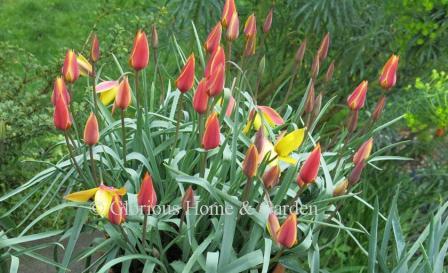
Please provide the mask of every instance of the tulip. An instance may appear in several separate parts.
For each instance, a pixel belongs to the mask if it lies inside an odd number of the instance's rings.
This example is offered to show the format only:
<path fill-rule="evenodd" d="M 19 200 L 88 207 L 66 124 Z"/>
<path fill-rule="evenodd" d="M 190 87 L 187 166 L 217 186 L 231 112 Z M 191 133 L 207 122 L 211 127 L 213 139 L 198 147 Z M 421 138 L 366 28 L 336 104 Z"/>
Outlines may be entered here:
<path fill-rule="evenodd" d="M 254 14 L 252 13 L 245 22 L 244 33 L 247 39 L 255 37 L 256 33 L 257 33 L 256 24 L 256 19 Z"/>
<path fill-rule="evenodd" d="M 138 71 L 144 69 L 148 65 L 149 59 L 149 47 L 147 37 L 144 31 L 140 30 L 136 33 L 136 34 L 133 45 L 132 51 L 129 60 L 129 64 L 134 70 Z"/>
<path fill-rule="evenodd" d="M 270 127 L 282 125 L 284 124 L 284 121 L 280 115 L 272 108 L 268 106 L 257 106 L 257 108 L 261 113 L 263 118 Z M 249 118 L 244 129 L 243 128 L 243 133 L 247 134 L 253 126 L 253 128 L 258 131 L 261 128 L 263 124 L 258 112 L 254 109 L 249 113 Z"/>
<path fill-rule="evenodd" d="M 314 149 L 310 154 L 303 165 L 302 166 L 297 179 L 299 186 L 306 184 L 309 184 L 315 181 L 316 178 L 318 173 L 320 162 L 321 153 L 321 149 L 319 144 L 317 144 Z"/>
<path fill-rule="evenodd" d="M 279 220 L 278 219 L 275 213 L 271 212 L 268 217 L 267 222 L 267 229 L 273 241 L 277 243 L 277 234 L 280 228 Z"/>
<path fill-rule="evenodd" d="M 89 62 L 83 55 L 79 54 L 78 53 L 77 60 L 78 66 L 80 75 L 85 76 L 93 76 L 93 68 L 91 64 Z"/>
<path fill-rule="evenodd" d="M 354 155 L 353 158 L 353 162 L 354 164 L 358 164 L 359 162 L 367 160 L 367 159 L 370 155 L 372 149 L 373 143 L 373 138 L 370 138 L 360 146 L 360 147 Z"/>
<path fill-rule="evenodd" d="M 123 110 L 123 111 L 127 109 L 127 108 L 130 104 L 131 100 L 131 90 L 127 76 L 125 76 L 121 82 L 120 82 L 115 100 L 115 106 Z"/>
<path fill-rule="evenodd" d="M 97 62 L 99 59 L 100 55 L 100 51 L 99 42 L 98 38 L 96 34 L 94 34 L 92 39 L 92 43 L 91 48 L 90 57 L 93 63 Z"/>
<path fill-rule="evenodd" d="M 294 59 L 296 63 L 297 64 L 301 64 L 301 63 L 303 60 L 307 45 L 307 41 L 308 40 L 304 39 L 301 44 L 296 53 Z"/>
<path fill-rule="evenodd" d="M 152 26 L 151 33 L 152 31 L 151 36 L 151 44 L 154 49 L 157 49 L 159 45 L 159 41 L 158 32 L 155 24 L 153 24 Z"/>
<path fill-rule="evenodd" d="M 227 27 L 227 26 L 230 22 L 232 17 L 236 11 L 236 6 L 234 0 L 226 0 L 225 4 L 224 5 L 221 18 L 221 22 L 223 27 Z"/>
<path fill-rule="evenodd" d="M 120 196 L 116 194 L 112 197 L 112 201 L 110 206 L 108 218 L 111 224 L 119 225 L 126 221 L 126 208 L 123 203 Z"/>
<path fill-rule="evenodd" d="M 273 8 L 270 8 L 270 9 L 265 19 L 263 26 L 263 31 L 264 33 L 268 33 L 272 25 L 273 15 Z"/>
<path fill-rule="evenodd" d="M 263 183 L 266 189 L 270 189 L 277 185 L 279 181 L 281 171 L 279 166 L 277 165 L 273 165 L 268 171 L 264 173 L 262 180 L 263 180 Z"/>
<path fill-rule="evenodd" d="M 327 57 L 330 43 L 330 35 L 331 34 L 327 33 L 326 34 L 324 37 L 318 50 L 318 53 L 320 61 L 322 61 Z"/>
<path fill-rule="evenodd" d="M 379 82 L 381 87 L 386 90 L 390 90 L 396 83 L 397 71 L 399 59 L 399 56 L 395 55 L 392 55 L 386 63 L 383 68 L 381 74 L 379 78 Z"/>
<path fill-rule="evenodd" d="M 224 89 L 225 79 L 225 65 L 223 64 L 217 67 L 217 68 L 210 76 L 207 80 L 207 84 L 208 94 L 212 97 L 218 96 Z"/>
<path fill-rule="evenodd" d="M 84 129 L 84 141 L 86 145 L 92 146 L 98 143 L 99 137 L 99 131 L 97 118 L 93 112 L 91 112 Z"/>
<path fill-rule="evenodd" d="M 236 102 L 233 96 L 231 95 L 230 95 L 227 106 L 225 113 L 225 114 L 227 117 L 231 117 Z M 224 107 L 224 100 L 222 99 L 221 98 L 219 102 L 222 108 L 223 105 Z"/>
<path fill-rule="evenodd" d="M 313 109 L 315 101 L 315 93 L 314 82 L 312 79 L 311 82 L 310 88 L 308 92 L 307 98 L 305 103 L 305 107 L 304 109 L 305 113 L 310 113 L 314 110 Z M 308 124 L 307 125 L 308 127 Z"/>
<path fill-rule="evenodd" d="M 157 197 L 156 192 L 154 188 L 152 177 L 150 176 L 148 172 L 146 172 L 142 181 L 140 190 L 138 193 L 137 198 L 137 202 L 140 207 L 142 207 L 142 210 L 144 214 L 148 214 L 152 208 L 153 209 L 157 204 Z"/>
<path fill-rule="evenodd" d="M 353 111 L 359 110 L 364 106 L 366 98 L 366 94 L 368 89 L 368 81 L 364 80 L 358 85 L 352 93 L 347 99 L 347 103 L 349 108 Z"/>
<path fill-rule="evenodd" d="M 331 80 L 333 76 L 334 70 L 334 66 L 335 64 L 333 60 L 328 67 L 327 70 L 327 71 L 325 75 L 325 82 L 327 82 L 331 81 Z"/>
<path fill-rule="evenodd" d="M 312 79 L 316 79 L 318 74 L 319 74 L 320 67 L 320 63 L 319 54 L 316 54 L 313 60 L 313 62 L 311 68 L 311 73 Z"/>
<path fill-rule="evenodd" d="M 215 148 L 219 146 L 220 140 L 220 125 L 218 117 L 217 119 L 217 114 L 218 113 L 214 112 L 207 118 L 205 125 L 205 130 L 202 139 L 202 147 L 206 150 L 210 150 Z"/>
<path fill-rule="evenodd" d="M 224 49 L 222 46 L 218 46 L 214 52 L 213 52 L 208 61 L 205 70 L 204 74 L 207 79 L 211 77 L 220 66 L 225 65 L 225 54 Z"/>
<path fill-rule="evenodd" d="M 72 126 L 71 116 L 68 107 L 64 98 L 64 96 L 58 96 L 55 103 L 54 112 L 53 118 L 55 127 L 60 130 L 65 132 L 66 131 Z"/>
<path fill-rule="evenodd" d="M 319 114 L 321 109 L 323 96 L 322 92 L 320 92 L 318 96 L 315 98 L 313 108 L 312 115 L 312 119 L 310 120 L 310 124 L 316 119 Z"/>
<path fill-rule="evenodd" d="M 235 41 L 238 37 L 239 35 L 239 20 L 238 15 L 236 12 L 233 14 L 227 29 L 226 36 L 227 40 L 231 41 Z"/>
<path fill-rule="evenodd" d="M 256 48 L 256 36 L 253 36 L 248 39 L 245 44 L 245 48 L 243 54 L 246 57 L 253 56 L 255 54 Z"/>
<path fill-rule="evenodd" d="M 111 204 L 113 200 L 113 196 L 117 195 L 122 196 L 126 194 L 126 188 L 121 188 L 117 189 L 113 187 L 106 186 L 102 184 L 98 187 L 87 190 L 77 192 L 66 195 L 63 199 L 76 202 L 86 202 L 93 197 L 94 198 L 95 206 L 97 213 L 103 218 L 108 218 Z"/>
<path fill-rule="evenodd" d="M 296 162 L 295 158 L 290 157 L 290 154 L 301 146 L 303 142 L 305 133 L 305 129 L 303 128 L 301 129 L 297 129 L 291 132 L 280 138 L 277 142 L 274 147 L 274 149 L 280 160 L 291 164 L 295 164 Z"/>
<path fill-rule="evenodd" d="M 273 273 L 285 273 L 285 269 L 286 270 L 284 266 L 283 265 L 279 263 L 279 265 L 278 263 L 272 272 Z"/>
<path fill-rule="evenodd" d="M 373 122 L 374 122 L 378 121 L 381 116 L 383 110 L 385 105 L 386 99 L 386 97 L 385 96 L 381 96 L 381 97 L 377 103 L 371 117 Z"/>
<path fill-rule="evenodd" d="M 118 92 L 119 86 L 119 85 L 118 81 L 105 81 L 100 83 L 95 86 L 96 90 L 96 94 L 97 92 L 99 94 L 99 98 L 103 105 L 107 106 L 108 105 L 116 98 Z"/>
<path fill-rule="evenodd" d="M 205 49 L 208 53 L 213 53 L 219 46 L 221 41 L 222 31 L 222 27 L 220 23 L 218 22 L 209 34 L 206 41 L 204 45 Z"/>
<path fill-rule="evenodd" d="M 200 114 L 204 114 L 207 110 L 209 97 L 207 87 L 207 82 L 205 78 L 199 82 L 199 83 L 193 98 L 193 107 L 196 112 Z"/>
<path fill-rule="evenodd" d="M 351 112 L 348 120 L 347 129 L 350 133 L 352 133 L 356 130 L 358 121 L 359 114 L 359 110 L 356 110 Z"/>
<path fill-rule="evenodd" d="M 292 248 L 297 242 L 297 217 L 295 213 L 291 213 L 287 218 L 283 224 L 281 226 L 277 233 L 277 243 L 286 248 Z"/>
<path fill-rule="evenodd" d="M 183 211 L 185 212 L 189 210 L 189 208 L 191 208 L 195 206 L 194 192 L 192 188 L 192 186 L 189 186 L 187 190 L 186 190 L 181 202 Z"/>
<path fill-rule="evenodd" d="M 184 93 L 191 89 L 193 87 L 195 74 L 195 59 L 194 54 L 191 54 L 187 60 L 179 76 L 176 81 L 176 86 L 179 90 L 180 92 Z"/>
<path fill-rule="evenodd" d="M 338 183 L 335 187 L 333 191 L 333 196 L 335 197 L 343 195 L 347 192 L 348 185 L 348 181 L 349 180 L 345 179 L 344 180 Z"/>
<path fill-rule="evenodd" d="M 245 176 L 249 178 L 256 176 L 258 168 L 258 153 L 257 149 L 254 144 L 251 144 L 247 152 L 242 164 L 242 169 Z"/>
<path fill-rule="evenodd" d="M 54 107 L 56 104 L 57 99 L 58 101 L 59 96 L 62 96 L 67 104 L 68 105 L 70 104 L 71 100 L 70 96 L 67 89 L 64 81 L 61 77 L 57 77 L 54 82 L 54 85 L 53 92 L 51 97 L 51 101 Z"/>
<path fill-rule="evenodd" d="M 365 161 L 359 161 L 355 166 L 348 178 L 348 181 L 349 185 L 353 185 L 357 183 L 360 179 L 360 177 L 364 168 L 366 164 Z"/>
<path fill-rule="evenodd" d="M 77 59 L 75 52 L 72 50 L 67 50 L 64 62 L 62 69 L 62 74 L 64 77 L 65 81 L 69 82 L 70 83 L 74 83 L 79 77 L 79 71 Z"/>

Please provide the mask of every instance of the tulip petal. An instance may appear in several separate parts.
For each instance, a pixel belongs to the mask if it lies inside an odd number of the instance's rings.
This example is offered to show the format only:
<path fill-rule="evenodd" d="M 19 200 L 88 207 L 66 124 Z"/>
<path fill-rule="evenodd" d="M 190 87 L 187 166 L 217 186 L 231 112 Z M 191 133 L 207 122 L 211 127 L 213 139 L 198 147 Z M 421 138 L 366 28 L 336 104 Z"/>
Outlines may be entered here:
<path fill-rule="evenodd" d="M 107 218 L 109 213 L 110 206 L 112 201 L 113 193 L 110 192 L 112 191 L 106 190 L 101 188 L 96 192 L 94 200 L 97 213 L 103 218 Z"/>
<path fill-rule="evenodd" d="M 292 153 L 295 150 L 300 147 L 303 142 L 305 133 L 305 129 L 303 128 L 301 129 L 297 129 L 281 138 L 275 145 L 275 150 L 279 155 L 281 157 L 286 157 Z"/>
<path fill-rule="evenodd" d="M 290 156 L 285 156 L 287 157 L 281 156 L 278 157 L 279 160 L 289 164 L 292 165 L 296 164 L 297 163 L 297 159 L 293 158 Z"/>
<path fill-rule="evenodd" d="M 278 126 L 284 124 L 284 121 L 282 117 L 272 108 L 268 106 L 258 106 L 258 110 L 259 109 L 262 111 L 264 119 L 265 117 L 271 125 L 274 124 Z"/>
<path fill-rule="evenodd" d="M 77 202 L 86 202 L 94 196 L 98 190 L 98 188 L 94 188 L 92 189 L 86 190 L 72 193 L 65 196 L 64 197 L 65 200 Z"/>

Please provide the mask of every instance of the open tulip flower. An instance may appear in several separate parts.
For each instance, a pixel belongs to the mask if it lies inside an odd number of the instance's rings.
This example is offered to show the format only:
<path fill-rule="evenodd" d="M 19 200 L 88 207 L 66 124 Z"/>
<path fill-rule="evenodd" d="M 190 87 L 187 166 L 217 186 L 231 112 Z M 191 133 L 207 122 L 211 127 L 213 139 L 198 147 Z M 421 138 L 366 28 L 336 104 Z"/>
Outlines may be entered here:
<path fill-rule="evenodd" d="M 110 46 L 102 39 L 100 53 L 98 37 L 107 37 L 106 33 L 92 33 L 90 47 L 76 52 L 88 52 L 88 59 L 72 50 L 66 52 L 61 71 L 57 69 L 52 93 L 47 95 L 47 104 L 53 109 L 54 137 L 57 141 L 55 156 L 62 155 L 32 180 L 0 200 L 5 200 L 26 190 L 29 194 L 21 203 L 52 197 L 50 202 L 39 201 L 36 206 L 53 204 L 65 192 L 72 192 L 62 198 L 75 202 L 89 202 L 100 217 L 88 215 L 85 206 L 69 202 L 42 213 L 42 217 L 62 208 L 78 211 L 66 214 L 61 229 L 73 222 L 64 232 L 47 233 L 69 239 L 64 258 L 53 263 L 64 270 L 72 261 L 89 259 L 89 268 L 77 271 L 138 273 L 145 272 L 242 272 L 273 272 L 274 268 L 293 270 L 297 263 L 309 272 L 308 259 L 324 248 L 319 237 L 355 230 L 359 236 L 370 237 L 369 228 L 343 227 L 345 220 L 339 210 L 352 196 L 353 185 L 364 182 L 367 169 L 378 161 L 397 157 L 382 154 L 390 150 L 377 146 L 389 140 L 376 135 L 388 124 L 373 128 L 385 106 L 386 90 L 375 95 L 378 105 L 369 97 L 376 91 L 367 92 L 369 75 L 365 72 L 366 81 L 337 69 L 344 63 L 334 59 L 329 34 L 312 34 L 294 45 L 294 50 L 285 54 L 277 54 L 274 41 L 284 31 L 279 26 L 283 9 L 278 3 L 250 10 L 250 1 L 244 1 L 244 16 L 249 15 L 244 27 L 240 26 L 236 4 L 241 1 L 225 0 L 220 21 L 212 21 L 213 29 L 203 29 L 198 25 L 179 39 L 166 32 L 166 25 L 159 26 L 160 39 L 155 24 L 148 38 L 143 29 L 124 37 L 128 42 Z M 384 67 L 380 80 L 381 87 L 389 90 L 395 85 L 398 57 L 393 55 Z M 69 256 L 80 232 L 103 233 L 75 256 Z M 0 238 L 0 248 L 15 255 L 23 250 L 8 244 L 16 242 L 5 228 L 5 235 Z M 17 241 L 45 238 L 28 236 L 32 222 Z M 350 95 L 337 93 L 348 89 L 344 85 L 359 84 Z M 264 19 L 257 35 L 256 16 Z M 136 20 L 149 33 L 148 21 Z M 213 1 L 202 1 L 200 5 L 214 7 Z M 374 145 L 378 151 L 372 154 L 373 139 L 382 139 Z M 299 211 L 299 205 L 310 208 L 309 212 Z M 299 241 L 299 227 L 305 238 Z M 123 181 L 111 185 L 106 181 Z M 89 190 L 74 192 L 78 187 Z M 79 74 L 87 76 L 78 81 Z M 340 122 L 345 118 L 354 122 Z M 334 215 L 342 218 L 337 223 Z"/>
<path fill-rule="evenodd" d="M 113 200 L 114 196 L 118 195 L 119 196 L 123 196 L 127 193 L 125 188 L 119 188 L 119 189 L 102 184 L 98 187 L 87 190 L 72 193 L 65 196 L 64 199 L 69 201 L 80 202 L 86 202 L 93 198 L 94 200 L 96 212 L 103 218 L 109 219 L 109 213 L 111 204 Z"/>

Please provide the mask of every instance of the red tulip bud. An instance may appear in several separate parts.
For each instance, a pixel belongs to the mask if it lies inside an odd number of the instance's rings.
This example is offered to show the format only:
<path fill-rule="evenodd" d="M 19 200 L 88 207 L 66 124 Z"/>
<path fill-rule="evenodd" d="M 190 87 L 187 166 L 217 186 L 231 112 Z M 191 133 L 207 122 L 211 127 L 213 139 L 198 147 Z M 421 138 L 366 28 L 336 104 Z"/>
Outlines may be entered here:
<path fill-rule="evenodd" d="M 244 53 L 243 53 L 245 57 L 253 56 L 255 54 L 256 46 L 256 36 L 254 36 L 247 39 L 245 45 Z"/>
<path fill-rule="evenodd" d="M 144 31 L 140 30 L 139 30 L 136 35 L 135 37 L 133 46 L 131 54 L 129 60 L 129 64 L 134 70 L 138 71 L 143 69 L 146 68 L 149 62 L 149 47 L 147 37 Z"/>
<path fill-rule="evenodd" d="M 59 96 L 65 97 L 64 98 L 66 103 L 69 105 L 71 101 L 71 99 L 67 89 L 64 81 L 61 77 L 57 77 L 54 82 L 54 86 L 53 91 L 51 98 L 51 101 L 54 107 L 56 104 L 56 102 Z"/>
<path fill-rule="evenodd" d="M 225 54 L 224 49 L 222 46 L 218 46 L 214 52 L 213 52 L 208 61 L 205 70 L 205 78 L 209 78 L 221 65 L 225 65 Z"/>
<path fill-rule="evenodd" d="M 222 33 L 222 27 L 220 23 L 218 22 L 209 34 L 204 46 L 207 52 L 209 53 L 213 53 L 218 47 L 220 45 Z"/>
<path fill-rule="evenodd" d="M 236 14 L 236 6 L 234 0 L 226 0 L 225 4 L 224 5 L 221 18 L 221 22 L 223 27 L 227 27 L 230 22 L 232 17 L 235 12 Z"/>
<path fill-rule="evenodd" d="M 314 81 L 311 81 L 311 83 L 307 98 L 305 104 L 305 110 L 304 108 L 305 113 L 310 113 L 313 111 L 315 100 L 315 94 Z"/>
<path fill-rule="evenodd" d="M 358 110 L 364 107 L 367 92 L 368 88 L 368 81 L 364 80 L 358 85 L 352 93 L 347 99 L 347 103 L 349 108 L 354 111 L 354 110 Z"/>
<path fill-rule="evenodd" d="M 303 60 L 306 49 L 307 44 L 307 40 L 305 39 L 304 39 L 301 44 L 296 53 L 294 59 L 296 63 L 296 64 L 300 64 Z"/>
<path fill-rule="evenodd" d="M 286 270 L 284 266 L 281 264 L 277 264 L 273 271 L 271 272 L 274 273 L 285 273 L 285 269 Z"/>
<path fill-rule="evenodd" d="M 265 140 L 264 131 L 263 127 L 260 127 L 256 133 L 254 143 L 258 151 L 263 151 L 264 147 Z M 250 118 L 252 120 L 255 114 L 255 110 L 251 111 L 249 119 Z M 261 160 L 263 159 L 262 157 Z"/>
<path fill-rule="evenodd" d="M 263 182 L 264 186 L 268 189 L 270 189 L 277 185 L 279 181 L 281 171 L 279 166 L 277 165 L 276 165 L 272 167 L 263 175 Z"/>
<path fill-rule="evenodd" d="M 273 241 L 277 243 L 277 234 L 280 228 L 279 220 L 278 219 L 275 213 L 271 212 L 268 217 L 267 224 L 267 228 L 270 235 L 273 240 Z"/>
<path fill-rule="evenodd" d="M 435 132 L 435 137 L 443 137 L 445 134 L 445 130 L 442 128 L 437 128 Z"/>
<path fill-rule="evenodd" d="M 308 184 L 314 182 L 317 176 L 319 168 L 320 162 L 321 153 L 321 149 L 319 144 L 317 144 L 314 149 L 310 154 L 302 166 L 298 176 L 297 181 L 299 184 Z"/>
<path fill-rule="evenodd" d="M 130 104 L 131 100 L 131 90 L 127 76 L 125 76 L 119 85 L 117 94 L 115 100 L 115 106 L 123 110 L 123 111 L 127 109 L 127 108 Z"/>
<path fill-rule="evenodd" d="M 194 54 L 191 54 L 187 60 L 179 76 L 176 81 L 176 86 L 179 90 L 180 92 L 184 93 L 191 89 L 193 87 L 195 74 L 195 59 Z"/>
<path fill-rule="evenodd" d="M 285 221 L 281 226 L 279 230 L 278 229 L 277 238 L 278 244 L 286 248 L 292 248 L 297 242 L 297 217 L 295 213 L 291 213 Z"/>
<path fill-rule="evenodd" d="M 214 97 L 218 95 L 222 92 L 224 88 L 225 78 L 225 65 L 223 64 L 218 66 L 216 70 L 213 71 L 213 72 L 207 80 L 208 91 L 210 96 Z"/>
<path fill-rule="evenodd" d="M 94 34 L 92 39 L 91 52 L 90 56 L 93 63 L 97 62 L 99 60 L 100 56 L 100 51 L 99 42 L 98 38 L 96 34 Z"/>
<path fill-rule="evenodd" d="M 93 112 L 91 112 L 84 129 L 84 140 L 85 144 L 91 146 L 97 144 L 99 139 L 99 131 L 97 118 Z"/>
<path fill-rule="evenodd" d="M 193 98 L 193 107 L 194 109 L 197 113 L 202 114 L 206 113 L 208 105 L 209 95 L 208 96 L 207 82 L 205 78 L 199 82 L 199 83 Z"/>
<path fill-rule="evenodd" d="M 242 164 L 242 169 L 245 176 L 249 178 L 256 176 L 258 168 L 258 153 L 257 149 L 254 144 L 251 144 L 247 152 Z"/>
<path fill-rule="evenodd" d="M 383 110 L 385 105 L 386 99 L 386 97 L 385 96 L 381 96 L 381 97 L 377 103 L 371 117 L 373 122 L 374 122 L 378 121 L 381 116 Z"/>
<path fill-rule="evenodd" d="M 360 179 L 360 177 L 364 168 L 366 164 L 364 161 L 361 161 L 356 164 L 349 177 L 348 178 L 349 185 L 353 185 L 357 183 Z"/>
<path fill-rule="evenodd" d="M 245 23 L 244 32 L 246 38 L 250 38 L 255 37 L 256 33 L 257 33 L 256 24 L 256 19 L 254 14 L 252 13 L 248 18 Z"/>
<path fill-rule="evenodd" d="M 345 179 L 344 180 L 338 183 L 335 187 L 333 191 L 333 196 L 335 197 L 343 195 L 347 192 L 348 185 L 348 181 L 349 180 Z"/>
<path fill-rule="evenodd" d="M 354 155 L 353 158 L 353 162 L 354 164 L 358 164 L 359 162 L 367 160 L 367 159 L 370 155 L 373 145 L 373 138 L 370 138 L 360 146 L 360 147 Z"/>
<path fill-rule="evenodd" d="M 154 188 L 153 181 L 151 176 L 147 171 L 142 181 L 140 190 L 138 193 L 137 199 L 138 205 L 143 208 L 142 209 L 144 214 L 148 214 L 152 208 L 153 209 L 157 204 L 157 197 L 156 192 Z"/>
<path fill-rule="evenodd" d="M 220 140 L 220 126 L 219 121 L 217 117 L 217 113 L 213 112 L 207 119 L 205 125 L 205 130 L 202 139 L 202 147 L 207 150 L 210 150 L 215 148 L 219 146 Z"/>
<path fill-rule="evenodd" d="M 320 67 L 320 63 L 319 54 L 316 54 L 313 60 L 313 62 L 311 68 L 311 73 L 312 79 L 316 79 L 319 73 Z"/>
<path fill-rule="evenodd" d="M 379 82 L 382 88 L 386 90 L 388 90 L 395 86 L 396 82 L 397 73 L 399 58 L 400 57 L 396 55 L 392 55 L 386 63 L 383 68 L 381 74 L 379 78 Z"/>
<path fill-rule="evenodd" d="M 111 224 L 119 225 L 126 221 L 126 209 L 122 201 L 120 196 L 118 194 L 114 194 L 112 198 L 112 201 L 109 209 L 109 213 L 108 218 Z"/>
<path fill-rule="evenodd" d="M 62 73 L 64 77 L 65 81 L 69 82 L 70 83 L 74 83 L 79 77 L 79 71 L 77 59 L 75 52 L 72 50 L 67 50 L 64 62 L 62 69 Z"/>
<path fill-rule="evenodd" d="M 323 39 L 319 48 L 318 53 L 320 61 L 322 61 L 327 57 L 330 43 L 330 34 L 328 33 L 327 32 Z"/>
<path fill-rule="evenodd" d="M 327 69 L 327 71 L 325 75 L 325 81 L 327 82 L 331 81 L 332 78 L 334 73 L 334 65 L 335 65 L 334 61 L 332 61 Z"/>
<path fill-rule="evenodd" d="M 55 103 L 54 112 L 53 118 L 55 127 L 60 130 L 65 131 L 66 131 L 70 128 L 72 124 L 71 117 L 68 107 L 63 96 L 58 96 Z"/>
<path fill-rule="evenodd" d="M 183 211 L 185 212 L 189 210 L 191 208 L 195 206 L 194 193 L 194 192 L 191 186 L 189 186 L 187 190 L 186 190 L 181 202 Z"/>
<path fill-rule="evenodd" d="M 352 133 L 356 130 L 358 121 L 359 113 L 358 109 L 353 111 L 351 111 L 349 121 L 348 119 L 347 130 L 351 133 Z"/>
<path fill-rule="evenodd" d="M 271 8 L 268 13 L 265 19 L 263 26 L 263 31 L 264 33 L 268 33 L 272 25 L 273 15 L 273 8 Z"/>
<path fill-rule="evenodd" d="M 236 40 L 238 38 L 239 34 L 239 21 L 238 14 L 235 12 L 232 17 L 229 24 L 227 29 L 226 36 L 227 40 L 232 41 Z"/>

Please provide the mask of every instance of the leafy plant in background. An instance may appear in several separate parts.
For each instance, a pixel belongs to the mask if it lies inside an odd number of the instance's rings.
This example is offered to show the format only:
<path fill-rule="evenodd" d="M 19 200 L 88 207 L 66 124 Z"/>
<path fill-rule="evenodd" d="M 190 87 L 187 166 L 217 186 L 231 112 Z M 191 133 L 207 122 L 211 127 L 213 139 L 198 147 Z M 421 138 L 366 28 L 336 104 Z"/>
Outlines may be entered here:
<path fill-rule="evenodd" d="M 284 92 L 285 102 L 279 107 L 256 104 L 259 98 L 274 95 L 258 93 L 259 82 L 252 83 L 250 73 L 260 78 L 264 74 L 265 60 L 256 58 L 257 39 L 269 33 L 271 26 L 269 15 L 263 25 L 263 35 L 254 15 L 249 16 L 244 26 L 244 50 L 231 46 L 239 35 L 239 18 L 234 1 L 225 1 L 221 20 L 203 43 L 192 24 L 197 47 L 188 51 L 188 59 L 173 36 L 172 51 L 181 60 L 174 90 L 170 81 L 159 75 L 159 66 L 150 66 L 149 46 L 156 61 L 159 47 L 156 29 L 152 29 L 151 44 L 142 30 L 137 31 L 129 59 L 129 72 L 111 52 L 119 77 L 105 76 L 101 61 L 106 52 L 100 50 L 101 39 L 93 34 L 89 60 L 71 50 L 67 51 L 62 70 L 64 81 L 56 79 L 51 100 L 54 106 L 53 122 L 65 139 L 57 145 L 68 151 L 60 161 L 17 188 L 1 197 L 1 201 L 20 195 L 24 204 L 39 188 L 46 191 L 35 207 L 43 202 L 50 203 L 64 196 L 67 201 L 46 210 L 28 224 L 29 214 L 19 226 L 3 231 L 0 247 L 5 252 L 0 258 L 11 261 L 10 272 L 16 272 L 20 256 L 27 256 L 53 265 L 62 273 L 75 260 L 86 261 L 86 271 L 105 272 L 112 268 L 113 272 L 195 272 L 244 272 L 251 269 L 259 269 L 263 272 L 287 269 L 295 272 L 318 271 L 321 247 L 318 239 L 322 230 L 333 229 L 350 234 L 367 235 L 374 241 L 374 233 L 367 234 L 365 227 L 356 228 L 345 226 L 338 212 L 345 200 L 355 199 L 372 208 L 355 190 L 365 167 L 379 161 L 403 158 L 379 155 L 389 147 L 383 147 L 372 157 L 373 137 L 397 120 L 378 124 L 384 105 L 379 101 L 369 122 L 358 124 L 367 97 L 368 83 L 364 80 L 347 98 L 347 122 L 336 135 L 326 136 L 326 123 L 321 120 L 324 114 L 334 107 L 334 99 L 315 92 L 315 87 L 331 80 L 331 68 L 323 77 L 318 65 L 326 63 L 330 44 L 330 36 L 326 35 L 314 55 L 308 83 L 299 106 L 294 108 L 286 104 L 297 94 Z M 20 244 L 62 234 L 69 239 L 62 260 L 51 261 L 35 255 L 34 248 L 24 249 Z M 70 210 L 76 208 L 73 224 L 64 229 L 29 235 L 29 229 L 53 213 Z M 388 91 L 395 85 L 398 59 L 394 54 L 383 68 L 379 82 Z M 95 238 L 89 247 L 75 254 L 74 248 L 81 231 L 98 230 L 107 236 Z M 315 207 L 314 213 L 301 213 L 297 211 L 277 212 L 275 206 L 296 205 Z M 193 208 L 201 208 L 223 206 L 226 213 L 190 213 Z M 84 98 L 91 113 L 72 107 L 77 98 Z M 165 80 L 167 89 L 158 99 L 155 89 Z M 161 205 L 178 206 L 171 213 L 159 210 Z M 297 69 L 301 67 L 304 50 L 295 60 Z M 88 82 L 86 89 L 79 85 L 81 73 Z M 289 82 L 293 86 L 296 69 L 292 70 Z M 245 65 L 250 62 L 258 64 L 256 71 Z M 89 199 L 94 199 L 95 210 L 89 209 Z M 376 260 L 373 256 L 370 268 L 374 272 Z M 9 236 L 15 229 L 21 233 L 17 237 Z M 54 245 L 37 245 L 42 248 Z M 378 205 L 373 212 L 378 215 Z"/>

